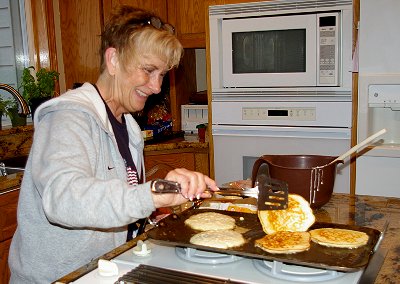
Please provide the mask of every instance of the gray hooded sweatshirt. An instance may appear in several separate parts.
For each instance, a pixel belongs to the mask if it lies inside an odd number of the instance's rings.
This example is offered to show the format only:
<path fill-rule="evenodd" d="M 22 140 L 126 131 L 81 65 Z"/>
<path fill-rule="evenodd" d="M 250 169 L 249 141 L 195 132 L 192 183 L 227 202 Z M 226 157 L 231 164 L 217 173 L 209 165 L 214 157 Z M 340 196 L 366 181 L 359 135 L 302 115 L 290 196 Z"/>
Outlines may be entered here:
<path fill-rule="evenodd" d="M 86 82 L 82 87 L 68 92 L 41 105 L 34 114 L 34 140 L 27 163 L 20 191 L 17 216 L 18 226 L 12 241 L 9 257 L 9 263 L 11 271 L 11 283 L 49 283 L 67 274 L 125 242 L 127 234 L 127 224 L 148 216 L 155 210 L 151 195 L 149 183 L 134 186 L 128 185 L 125 164 L 120 154 L 104 104 L 94 87 Z M 143 155 L 144 142 L 138 125 L 131 115 L 125 115 L 129 135 L 130 149 L 139 173 L 144 170 Z"/>

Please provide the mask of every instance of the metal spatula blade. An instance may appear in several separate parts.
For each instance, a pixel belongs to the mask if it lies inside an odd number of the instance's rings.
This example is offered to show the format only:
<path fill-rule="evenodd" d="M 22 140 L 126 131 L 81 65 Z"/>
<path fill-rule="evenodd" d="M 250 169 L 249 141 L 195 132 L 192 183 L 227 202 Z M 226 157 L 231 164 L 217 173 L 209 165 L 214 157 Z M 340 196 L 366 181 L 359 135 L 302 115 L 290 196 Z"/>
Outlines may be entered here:
<path fill-rule="evenodd" d="M 258 192 L 259 190 L 258 199 L 258 210 L 280 210 L 287 209 L 288 205 L 288 184 L 283 181 L 271 178 L 265 174 L 259 174 L 257 178 L 258 184 Z"/>

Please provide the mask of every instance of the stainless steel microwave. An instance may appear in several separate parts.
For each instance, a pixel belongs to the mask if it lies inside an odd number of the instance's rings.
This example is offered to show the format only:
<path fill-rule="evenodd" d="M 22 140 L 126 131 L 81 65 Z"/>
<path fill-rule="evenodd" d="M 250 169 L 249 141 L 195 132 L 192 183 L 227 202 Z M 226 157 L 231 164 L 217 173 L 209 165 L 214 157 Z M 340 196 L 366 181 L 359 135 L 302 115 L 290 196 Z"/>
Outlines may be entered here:
<path fill-rule="evenodd" d="M 351 92 L 352 75 L 352 1 L 280 0 L 282 1 L 272 1 L 210 6 L 209 12 L 211 75 L 213 93 L 220 91 L 239 92 L 247 89 L 252 90 L 268 90 L 285 88 L 289 90 L 308 91 Z"/>

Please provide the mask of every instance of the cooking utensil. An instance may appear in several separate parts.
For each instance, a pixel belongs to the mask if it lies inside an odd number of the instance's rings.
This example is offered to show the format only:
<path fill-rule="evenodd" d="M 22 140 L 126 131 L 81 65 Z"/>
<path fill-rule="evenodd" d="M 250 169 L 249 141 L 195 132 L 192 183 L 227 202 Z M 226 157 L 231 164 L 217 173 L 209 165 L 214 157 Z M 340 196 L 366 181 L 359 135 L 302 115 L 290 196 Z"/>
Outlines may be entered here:
<path fill-rule="evenodd" d="M 260 167 L 267 167 L 269 175 L 271 178 L 283 181 L 288 184 L 288 189 L 290 194 L 296 194 L 300 195 L 308 201 L 312 208 L 319 208 L 325 204 L 330 200 L 333 190 L 337 164 L 343 161 L 337 161 L 336 163 L 320 168 L 316 172 L 315 167 L 327 164 L 336 158 L 336 156 L 304 155 L 264 155 L 257 159 L 253 166 L 252 179 L 254 185 L 257 181 L 257 176 Z"/>
<path fill-rule="evenodd" d="M 260 174 L 257 179 L 258 179 L 258 183 L 259 193 L 257 203 L 258 210 L 280 210 L 288 208 L 288 183 L 275 179 L 271 178 L 265 174 Z"/>
<path fill-rule="evenodd" d="M 239 189 L 227 187 L 221 187 L 219 191 L 208 191 L 211 193 L 217 193 L 221 195 L 240 196 L 244 196 L 257 198 L 258 206 L 258 210 L 278 210 L 287 208 L 288 198 L 288 188 L 286 183 L 278 180 L 273 179 L 264 174 L 260 174 L 258 178 L 258 185 L 252 188 Z M 156 193 L 181 193 L 181 187 L 179 183 L 161 179 L 152 180 L 151 190 Z"/>
<path fill-rule="evenodd" d="M 354 230 L 364 232 L 370 237 L 367 245 L 352 249 L 348 249 L 322 246 L 313 242 L 310 243 L 310 250 L 295 254 L 272 254 L 254 246 L 254 241 L 265 236 L 257 214 L 247 213 L 232 211 L 224 211 L 212 209 L 189 209 L 179 213 L 170 215 L 160 221 L 158 226 L 146 232 L 147 236 L 159 244 L 170 246 L 185 247 L 225 254 L 230 254 L 240 256 L 272 261 L 274 260 L 291 264 L 341 271 L 356 271 L 363 268 L 368 264 L 374 248 L 380 236 L 380 231 L 372 228 L 344 224 L 316 222 L 310 229 L 327 228 L 336 228 Z M 192 216 L 206 212 L 215 212 L 234 217 L 238 232 L 243 232 L 246 241 L 242 246 L 224 249 L 195 245 L 190 242 L 191 237 L 200 231 L 193 230 L 190 226 L 185 225 L 185 221 Z"/>
<path fill-rule="evenodd" d="M 387 132 L 385 128 L 383 129 L 382 129 L 376 133 L 366 138 L 366 139 L 359 143 L 354 146 L 349 150 L 334 160 L 327 164 L 328 165 L 335 163 L 338 161 L 341 161 L 348 157 L 350 155 L 362 148 L 370 143 L 375 139 L 380 136 Z"/>
<path fill-rule="evenodd" d="M 157 179 L 152 181 L 151 190 L 156 193 L 181 193 L 181 188 L 180 183 L 161 179 Z M 240 189 L 228 187 L 220 187 L 220 191 L 208 191 L 211 193 L 217 193 L 221 195 L 232 196 L 230 195 L 244 197 L 244 196 L 258 198 L 258 188 L 256 187 L 244 189 Z"/>

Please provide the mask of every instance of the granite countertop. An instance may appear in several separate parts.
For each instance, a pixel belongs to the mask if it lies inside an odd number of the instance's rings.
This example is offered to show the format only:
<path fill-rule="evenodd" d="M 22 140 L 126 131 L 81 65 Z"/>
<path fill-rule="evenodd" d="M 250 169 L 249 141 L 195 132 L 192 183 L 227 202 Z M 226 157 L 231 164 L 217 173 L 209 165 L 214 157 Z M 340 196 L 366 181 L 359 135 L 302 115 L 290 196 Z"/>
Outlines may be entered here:
<path fill-rule="evenodd" d="M 176 150 L 174 149 L 208 149 L 210 143 L 206 142 L 201 142 L 197 139 L 187 141 L 184 137 L 179 137 L 181 138 L 177 138 L 166 141 L 161 143 L 145 145 L 144 150 L 145 153 L 151 151 Z"/>
<path fill-rule="evenodd" d="M 388 251 L 383 265 L 377 277 L 375 283 L 379 284 L 384 283 L 400 283 L 400 244 L 399 240 L 400 228 L 400 198 L 393 198 L 370 196 L 352 196 L 345 194 L 334 194 L 330 201 L 320 209 L 316 210 L 315 214 L 318 221 L 325 222 L 339 223 L 373 228 L 382 231 L 387 221 L 389 224 L 383 240 L 380 247 Z"/>
<path fill-rule="evenodd" d="M 386 233 L 380 247 L 388 251 L 382 267 L 375 281 L 376 284 L 390 283 L 400 283 L 400 244 L 399 240 L 400 228 L 400 198 L 392 198 L 368 196 L 351 196 L 347 194 L 334 194 L 329 202 L 320 209 L 315 210 L 316 221 L 337 223 L 361 226 L 373 228 L 382 231 L 387 221 L 389 224 Z M 59 283 L 68 283 L 77 279 L 96 268 L 98 259 L 96 259 L 77 270 L 65 276 L 57 281 Z M 140 236 L 102 256 L 100 258 L 109 260 L 117 256 L 135 246 L 138 241 L 146 239 L 146 233 Z"/>

